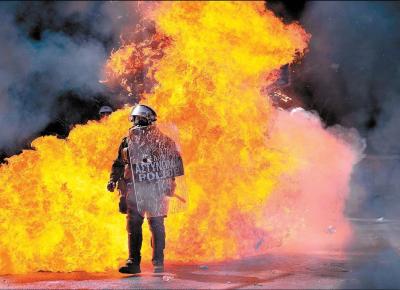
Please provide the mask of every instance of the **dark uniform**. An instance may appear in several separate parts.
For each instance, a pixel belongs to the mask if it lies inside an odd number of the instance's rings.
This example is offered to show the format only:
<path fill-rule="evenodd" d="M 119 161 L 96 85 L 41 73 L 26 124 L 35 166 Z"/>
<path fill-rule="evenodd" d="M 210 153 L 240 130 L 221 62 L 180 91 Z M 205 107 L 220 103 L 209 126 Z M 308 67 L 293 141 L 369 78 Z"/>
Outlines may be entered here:
<path fill-rule="evenodd" d="M 139 103 L 132 110 L 130 119 L 134 126 L 129 132 L 129 136 L 123 139 L 118 151 L 118 158 L 113 162 L 110 180 L 107 185 L 107 189 L 112 192 L 117 182 L 120 193 L 120 211 L 127 214 L 127 223 L 129 254 L 129 258 L 126 264 L 118 270 L 122 273 L 140 273 L 142 237 L 142 226 L 145 214 L 147 216 L 152 236 L 151 244 L 153 249 L 152 261 L 154 266 L 154 272 L 163 272 L 165 237 L 164 219 L 168 210 L 168 196 L 173 196 L 176 187 L 175 176 L 183 175 L 183 163 L 180 169 L 171 171 L 164 170 L 162 174 L 171 174 L 172 177 L 167 177 L 150 184 L 143 182 L 144 174 L 150 182 L 150 176 L 160 178 L 156 173 L 143 173 L 137 166 L 143 163 L 148 163 L 155 160 L 160 160 L 166 156 L 177 156 L 181 160 L 180 155 L 173 140 L 162 133 L 155 125 L 157 118 L 156 112 L 150 107 Z M 131 168 L 135 167 L 135 174 L 139 174 L 138 181 L 133 182 L 133 176 Z M 129 164 L 132 159 L 135 164 Z"/>
<path fill-rule="evenodd" d="M 127 213 L 127 226 L 128 236 L 129 256 L 128 263 L 132 263 L 134 265 L 140 265 L 141 260 L 142 232 L 142 226 L 144 218 L 143 214 L 139 213 L 136 203 L 131 201 L 135 198 L 126 199 L 128 194 L 134 194 L 131 167 L 129 162 L 128 137 L 124 137 L 120 145 L 118 152 L 118 156 L 115 160 L 112 166 L 112 171 L 110 176 L 110 180 L 118 183 L 118 188 L 120 192 L 120 202 L 119 204 L 120 212 Z M 155 267 L 163 267 L 164 261 L 165 233 L 164 220 L 165 216 L 148 217 L 151 234 L 152 233 L 151 245 L 153 249 L 152 262 Z M 176 146 L 172 140 L 160 132 L 157 128 L 154 127 L 148 131 L 151 137 L 151 132 L 157 132 L 153 133 L 158 137 L 149 139 L 164 140 L 164 143 L 169 144 L 170 149 L 173 145 L 174 150 L 176 150 Z M 169 194 L 173 194 L 173 188 Z"/>

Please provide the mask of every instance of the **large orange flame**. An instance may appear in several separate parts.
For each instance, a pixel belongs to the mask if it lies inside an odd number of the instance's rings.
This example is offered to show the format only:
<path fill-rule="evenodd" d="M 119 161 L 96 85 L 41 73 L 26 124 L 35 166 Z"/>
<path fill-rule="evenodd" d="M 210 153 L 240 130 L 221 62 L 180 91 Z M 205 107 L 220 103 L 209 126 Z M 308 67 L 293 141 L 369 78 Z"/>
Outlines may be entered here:
<path fill-rule="evenodd" d="M 153 93 L 146 95 L 145 101 L 157 110 L 160 122 L 172 122 L 178 126 L 190 200 L 187 212 L 169 216 L 166 223 L 167 233 L 166 260 L 178 262 L 215 261 L 262 253 L 270 247 L 298 241 L 305 237 L 324 237 L 326 226 L 333 224 L 337 229 L 336 236 L 345 237 L 346 229 L 342 214 L 347 185 L 355 155 L 347 145 L 323 129 L 319 121 L 306 113 L 291 114 L 280 111 L 275 113 L 267 98 L 260 93 L 269 74 L 284 64 L 292 62 L 296 53 L 303 53 L 309 37 L 298 24 L 285 25 L 270 12 L 266 11 L 262 2 L 167 2 L 156 6 L 148 17 L 155 21 L 157 32 L 169 38 L 170 42 L 164 48 L 164 56 L 152 64 L 152 72 L 157 83 Z M 124 217 L 117 212 L 117 196 L 105 191 L 110 167 L 120 141 L 129 127 L 127 119 L 129 107 L 114 113 L 106 120 L 75 127 L 66 141 L 51 137 L 38 138 L 33 143 L 34 149 L 8 159 L 9 164 L 0 167 L 0 183 L 2 187 L 0 198 L 0 274 L 42 270 L 61 271 L 83 270 L 100 271 L 114 267 L 127 255 Z M 120 81 L 128 91 L 133 88 L 127 77 L 134 66 L 131 62 L 135 47 L 127 45 L 112 55 L 107 68 L 112 71 L 114 80 Z M 151 249 L 144 238 L 143 256 L 148 259 Z"/>

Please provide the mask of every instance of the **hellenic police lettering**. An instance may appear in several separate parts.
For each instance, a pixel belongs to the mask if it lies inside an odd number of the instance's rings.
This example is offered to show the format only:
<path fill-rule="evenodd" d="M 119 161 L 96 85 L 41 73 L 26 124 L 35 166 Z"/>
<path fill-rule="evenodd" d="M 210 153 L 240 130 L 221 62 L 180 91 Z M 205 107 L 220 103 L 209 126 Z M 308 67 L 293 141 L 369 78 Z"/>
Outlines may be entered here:
<path fill-rule="evenodd" d="M 165 179 L 183 175 L 184 173 L 182 160 L 180 156 L 176 156 L 168 159 L 159 159 L 155 161 L 151 158 L 146 159 L 147 162 L 143 162 L 135 164 L 133 164 L 133 173 L 135 182 L 154 182 L 161 179 Z"/>

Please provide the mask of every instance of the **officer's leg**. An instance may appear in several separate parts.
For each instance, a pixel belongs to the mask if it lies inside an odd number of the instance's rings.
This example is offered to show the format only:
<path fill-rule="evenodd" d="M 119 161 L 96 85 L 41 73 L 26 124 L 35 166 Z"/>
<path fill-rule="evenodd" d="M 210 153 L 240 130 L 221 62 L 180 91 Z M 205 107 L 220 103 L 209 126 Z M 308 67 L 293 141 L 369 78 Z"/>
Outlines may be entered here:
<path fill-rule="evenodd" d="M 165 236 L 164 217 L 151 217 L 153 218 L 149 218 L 149 222 L 150 228 L 152 235 L 152 243 L 153 253 L 152 262 L 155 267 L 155 271 L 163 271 L 164 257 L 165 240 Z"/>
<path fill-rule="evenodd" d="M 129 253 L 129 258 L 126 265 L 122 267 L 118 270 L 122 273 L 140 273 L 141 252 L 142 240 L 142 226 L 144 217 L 140 216 L 135 206 L 132 208 L 128 207 L 127 218 L 128 243 Z"/>
<path fill-rule="evenodd" d="M 142 226 L 144 218 L 140 216 L 136 209 L 132 209 L 128 208 L 127 221 L 128 240 L 129 252 L 129 259 L 135 264 L 139 265 L 141 260 L 141 256 L 142 236 Z"/>

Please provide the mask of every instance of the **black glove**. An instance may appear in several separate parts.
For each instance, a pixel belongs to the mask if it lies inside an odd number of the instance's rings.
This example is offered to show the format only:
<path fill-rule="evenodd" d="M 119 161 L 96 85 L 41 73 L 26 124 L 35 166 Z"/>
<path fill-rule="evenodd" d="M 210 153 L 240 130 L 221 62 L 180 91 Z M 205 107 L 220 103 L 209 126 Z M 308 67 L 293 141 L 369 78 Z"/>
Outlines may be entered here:
<path fill-rule="evenodd" d="M 115 188 L 116 185 L 114 181 L 110 180 L 107 185 L 107 190 L 111 192 L 113 192 Z"/>

